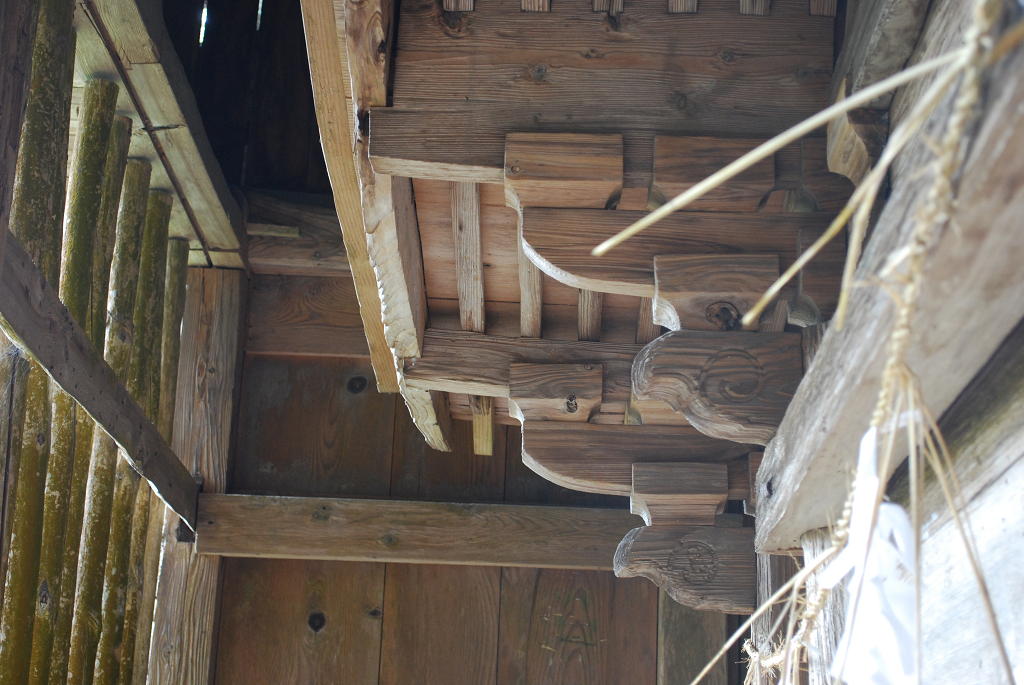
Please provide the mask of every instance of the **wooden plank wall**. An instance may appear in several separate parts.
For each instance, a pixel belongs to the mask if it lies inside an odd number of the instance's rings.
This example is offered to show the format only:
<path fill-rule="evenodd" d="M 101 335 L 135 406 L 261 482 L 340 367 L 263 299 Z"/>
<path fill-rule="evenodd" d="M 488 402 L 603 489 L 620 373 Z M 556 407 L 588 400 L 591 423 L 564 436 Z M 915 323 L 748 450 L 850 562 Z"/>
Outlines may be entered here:
<path fill-rule="evenodd" d="M 215 681 L 219 685 L 285 681 L 296 682 L 495 684 L 536 683 L 675 683 L 657 675 L 659 597 L 656 586 L 643 579 L 617 579 L 609 572 L 283 560 L 226 558 Z M 495 425 L 493 457 L 473 455 L 471 422 L 455 421 L 453 452 L 444 454 L 428 448 L 398 397 L 376 393 L 369 359 L 247 354 L 243 375 L 237 449 L 228 492 L 589 506 L 627 507 L 625 499 L 564 490 L 541 479 L 521 464 L 519 428 Z"/>

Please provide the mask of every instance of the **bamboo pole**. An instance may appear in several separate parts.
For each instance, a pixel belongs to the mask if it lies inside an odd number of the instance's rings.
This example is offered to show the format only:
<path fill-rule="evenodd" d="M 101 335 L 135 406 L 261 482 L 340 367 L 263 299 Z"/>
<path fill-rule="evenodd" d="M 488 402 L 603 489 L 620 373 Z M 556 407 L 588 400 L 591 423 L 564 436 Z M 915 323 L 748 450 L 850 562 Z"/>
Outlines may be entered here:
<path fill-rule="evenodd" d="M 85 329 L 97 350 L 103 347 L 107 308 L 107 298 L 118 211 L 131 137 L 132 119 L 122 115 L 116 115 L 113 119 L 107 153 L 102 197 L 97 221 L 93 253 L 91 305 Z"/>
<path fill-rule="evenodd" d="M 147 685 L 149 658 L 165 509 L 162 500 L 149 494 L 143 559 L 142 581 L 138 599 L 137 619 L 129 621 L 127 609 L 119 679 L 119 685 Z M 168 444 L 172 439 L 180 349 L 180 330 L 185 304 L 189 245 L 187 240 L 173 239 L 168 243 L 163 320 L 161 332 L 160 377 L 157 427 Z M 142 524 L 137 517 L 133 523 L 133 536 Z"/>
<path fill-rule="evenodd" d="M 91 682 L 96 645 L 99 635 L 102 583 L 111 522 L 111 511 L 117 452 L 116 444 L 104 431 L 94 431 L 89 465 L 82 530 L 80 538 L 76 587 L 68 653 L 66 681 L 69 685 L 83 685 Z M 151 170 L 149 162 L 131 159 L 127 164 L 116 230 L 115 248 L 111 270 L 104 352 L 104 358 L 122 381 L 127 377 L 133 339 L 132 317 L 134 312 L 144 225 L 146 221 L 147 196 Z M 51 668 L 50 682 L 62 682 L 60 675 Z"/>
<path fill-rule="evenodd" d="M 140 613 L 140 601 L 145 578 L 148 527 L 151 508 L 151 500 L 155 499 L 147 482 L 143 482 L 137 490 L 132 516 L 123 623 L 123 630 L 118 651 L 120 655 L 116 682 L 120 685 L 126 685 L 132 682 L 135 651 Z"/>
<path fill-rule="evenodd" d="M 149 398 L 151 386 L 158 381 L 159 366 L 154 359 L 155 341 L 159 341 L 162 324 L 163 301 L 168 235 L 172 196 L 164 191 L 150 191 L 133 318 L 135 335 L 127 386 L 134 399 L 144 406 Z M 121 650 L 126 607 L 127 569 L 131 548 L 133 512 L 138 491 L 138 477 L 125 459 L 119 457 L 118 462 L 102 591 L 101 626 L 95 657 L 94 685 L 114 685 L 118 680 L 120 662 L 118 656 Z"/>
<path fill-rule="evenodd" d="M 112 123 L 119 87 L 110 81 L 94 80 L 85 85 L 70 176 L 61 262 L 59 294 L 72 316 L 84 327 L 91 311 L 93 250 L 94 239 L 104 186 L 104 176 Z M 62 592 L 62 575 L 64 546 L 76 439 L 76 402 L 58 386 L 52 388 L 51 450 L 46 475 L 40 556 L 28 685 L 44 685 L 48 680 L 57 608 Z"/>
<path fill-rule="evenodd" d="M 4 476 L 2 530 L 0 534 L 0 580 L 6 577 L 7 563 L 13 519 L 11 515 L 20 461 L 21 445 L 21 433 L 23 425 L 26 383 L 29 366 L 29 360 L 18 346 L 9 340 L 6 335 L 0 333 L 0 376 L 3 380 L 5 393 L 2 403 L 2 414 L 0 414 L 0 448 L 6 456 L 6 466 Z M 4 596 L 4 583 L 0 581 L 0 607 Z"/>
<path fill-rule="evenodd" d="M 16 170 L 9 228 L 51 284 L 57 283 L 60 234 L 64 204 L 75 37 L 71 26 L 75 5 L 65 0 L 41 0 L 32 60 L 32 72 Z M 44 369 L 33 361 L 28 372 L 20 460 L 11 524 L 11 534 L 0 623 L 0 685 L 22 685 L 27 679 L 31 646 L 33 613 L 40 549 L 44 480 L 50 445 L 50 380 Z"/>
<path fill-rule="evenodd" d="M 63 551 L 61 586 L 48 669 L 51 673 L 49 680 L 54 685 L 63 685 L 66 675 L 78 564 L 78 556 L 95 422 L 78 406 L 75 439 L 74 461 Z M 108 290 L 120 199 L 125 180 L 131 129 L 131 119 L 115 114 L 112 124 L 105 165 L 103 190 L 94 242 L 92 292 L 86 328 L 97 348 L 102 346 L 105 327 Z M 143 169 L 135 169 L 135 180 L 129 180 L 128 187 L 142 183 Z M 138 192 L 145 193 L 148 178 Z M 41 679 L 40 684 L 48 682 Z"/>

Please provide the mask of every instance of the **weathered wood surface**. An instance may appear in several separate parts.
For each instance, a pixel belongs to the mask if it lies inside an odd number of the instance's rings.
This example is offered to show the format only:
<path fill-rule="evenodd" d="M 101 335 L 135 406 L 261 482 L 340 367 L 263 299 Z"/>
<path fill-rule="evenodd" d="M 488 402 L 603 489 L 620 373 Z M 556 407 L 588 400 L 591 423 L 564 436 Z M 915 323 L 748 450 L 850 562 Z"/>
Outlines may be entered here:
<path fill-rule="evenodd" d="M 603 300 L 603 293 L 579 289 L 577 323 L 577 336 L 579 340 L 584 341 L 599 342 L 601 337 Z"/>
<path fill-rule="evenodd" d="M 245 193 L 247 211 L 248 255 L 252 272 L 263 274 L 324 276 L 333 275 L 349 276 L 349 267 L 337 213 L 334 209 L 332 197 L 328 196 L 250 190 Z M 251 229 L 255 225 L 266 227 L 255 232 Z"/>
<path fill-rule="evenodd" d="M 493 450 L 494 430 L 493 432 L 494 416 L 493 398 L 485 396 L 470 395 L 469 399 L 472 416 L 473 434 L 473 448 L 474 454 L 482 456 L 492 456 Z"/>
<path fill-rule="evenodd" d="M 173 443 L 187 470 L 201 476 L 205 493 L 225 492 L 234 412 L 241 329 L 245 314 L 244 273 L 217 269 L 190 269 L 187 278 L 188 292 L 183 320 Z M 220 576 L 221 559 L 198 555 L 191 544 L 177 541 L 178 521 L 174 514 L 168 511 L 164 521 L 161 565 L 149 658 L 149 683 L 164 685 L 203 684 L 209 681 Z"/>
<path fill-rule="evenodd" d="M 772 333 L 713 333 L 676 331 L 668 333 L 646 346 L 633 364 L 633 391 L 638 398 L 662 401 L 684 415 L 691 424 L 707 435 L 725 440 L 765 444 L 773 437 L 803 376 L 802 346 L 800 334 Z"/>
<path fill-rule="evenodd" d="M 511 363 L 509 374 L 508 414 L 520 422 L 539 420 L 586 422 L 600 411 L 603 382 L 603 367 L 598 364 L 529 364 Z"/>
<path fill-rule="evenodd" d="M 634 345 L 504 337 L 462 332 L 428 329 L 424 338 L 424 355 L 418 359 L 405 361 L 405 380 L 410 386 L 459 393 L 505 397 L 509 396 L 509 368 L 512 363 L 553 364 L 593 363 L 603 365 L 603 395 L 610 402 L 624 403 L 630 391 L 629 369 L 642 346 Z"/>
<path fill-rule="evenodd" d="M 460 319 L 463 330 L 484 333 L 484 305 L 483 260 L 481 247 L 480 202 L 479 185 L 474 183 L 451 182 L 451 204 L 453 239 L 455 247 L 455 268 L 459 298 Z"/>
<path fill-rule="evenodd" d="M 504 161 L 504 182 L 510 207 L 548 207 L 603 208 L 609 205 L 621 189 L 623 181 L 622 135 L 589 135 L 576 133 L 554 134 L 532 133 L 509 133 L 505 138 Z"/>
<path fill-rule="evenodd" d="M 658 645 L 658 685 L 689 685 L 711 660 L 730 635 L 727 616 L 720 612 L 700 611 L 681 605 L 670 597 L 664 590 L 659 590 Z M 701 682 L 707 685 L 729 685 L 728 671 L 736 666 L 726 658 L 717 663 Z"/>
<path fill-rule="evenodd" d="M 607 572 L 504 568 L 501 577 L 500 631 L 497 677 L 497 685 L 514 685 L 518 683 L 549 683 L 553 685 L 569 685 L 573 683 L 633 683 L 652 685 L 656 683 L 657 647 L 657 589 L 643 579 L 618 579 Z"/>
<path fill-rule="evenodd" d="M 60 301 L 56 293 L 46 282 L 13 235 L 8 234 L 3 277 L 4 294 L 0 308 L 5 319 L 54 380 L 71 395 L 114 440 L 131 461 L 134 468 L 150 482 L 159 496 L 191 526 L 195 524 L 195 498 L 198 491 L 195 482 L 139 406 L 131 398 L 126 390 Z"/>
<path fill-rule="evenodd" d="M 725 464 L 661 463 L 642 463 L 633 463 L 630 499 L 631 511 L 641 516 L 646 525 L 715 525 L 715 515 L 722 512 L 729 495 L 729 467 Z"/>
<path fill-rule="evenodd" d="M 655 140 L 653 176 L 649 204 L 660 206 L 761 144 L 763 140 L 716 138 L 701 136 L 678 137 L 658 136 Z M 776 187 L 775 155 L 771 155 L 689 205 L 688 211 L 756 212 L 768 194 Z"/>
<path fill-rule="evenodd" d="M 706 2 L 695 16 L 667 14 L 663 3 L 631 8 L 623 21 L 592 11 L 591 1 L 552 3 L 550 13 L 520 12 L 520 0 L 502 0 L 466 14 L 444 15 L 440 4 L 423 0 L 403 6 L 397 45 L 392 107 L 371 110 L 371 159 L 378 173 L 479 182 L 501 182 L 505 135 L 512 132 L 623 133 L 625 185 L 649 186 L 655 135 L 717 135 L 767 139 L 823 108 L 832 62 L 832 21 L 808 15 L 807 0 L 775 0 L 772 12 L 753 33 L 738 19 L 735 2 Z M 663 103 L 638 112 L 636 102 Z M 680 43 L 678 37 L 683 30 L 691 39 Z"/>
<path fill-rule="evenodd" d="M 827 152 L 828 166 L 831 171 L 844 175 L 858 185 L 874 165 L 881 154 L 888 136 L 890 120 L 887 111 L 859 108 L 845 113 L 829 122 L 827 129 Z M 840 87 L 840 92 L 848 97 L 845 78 Z"/>
<path fill-rule="evenodd" d="M 741 457 L 751 451 L 750 446 L 707 437 L 692 427 L 676 426 L 634 426 L 573 423 L 556 421 L 537 421 L 524 423 L 522 455 L 524 463 L 541 476 L 563 487 L 593 493 L 628 495 L 632 492 L 632 464 L 639 462 L 653 463 L 662 462 L 724 463 Z"/>
<path fill-rule="evenodd" d="M 778 214 L 744 213 L 678 212 L 644 231 L 642 238 L 627 241 L 602 257 L 591 256 L 591 250 L 602 241 L 616 234 L 644 216 L 645 212 L 629 211 L 571 210 L 536 208 L 523 210 L 523 247 L 530 260 L 549 276 L 571 287 L 649 298 L 655 295 L 654 257 L 660 255 L 715 255 L 778 254 L 780 269 L 786 270 L 798 256 L 798 240 L 806 247 L 822 233 L 834 216 L 827 213 L 788 213 Z M 804 292 L 814 299 L 825 317 L 831 315 L 837 302 L 845 251 L 845 239 L 832 241 L 804 270 Z M 795 284 L 783 289 L 783 297 L 793 297 Z"/>
<path fill-rule="evenodd" d="M 403 685 L 410 682 L 447 683 L 454 685 L 475 685 L 494 681 L 497 660 L 501 569 L 497 567 L 414 565 L 388 565 L 384 609 L 385 619 L 382 630 L 382 647 L 379 685 Z"/>
<path fill-rule="evenodd" d="M 778 255 L 659 255 L 654 258 L 654 309 L 653 322 L 670 330 L 736 330 L 740 328 L 742 316 L 754 305 L 779 276 Z"/>
<path fill-rule="evenodd" d="M 257 275 L 251 280 L 249 306 L 250 318 L 245 343 L 246 352 L 253 354 L 276 354 L 361 357 L 370 356 L 352 280 L 346 277 L 314 277 Z"/>
<path fill-rule="evenodd" d="M 859 91 L 892 75 L 903 68 L 914 49 L 923 27 L 930 3 L 925 0 L 861 0 L 848 6 L 843 46 L 835 66 L 830 92 L 830 101 L 836 100 L 842 93 L 840 89 L 844 80 L 851 93 Z M 869 108 L 884 110 L 889 108 L 893 98 L 891 91 L 868 104 Z"/>
<path fill-rule="evenodd" d="M 621 538 L 640 520 L 623 510 L 495 504 L 464 504 L 362 499 L 336 499 L 204 494 L 200 496 L 202 524 L 196 542 L 198 553 L 231 556 L 358 561 L 383 561 L 403 563 L 508 566 L 610 570 L 614 551 Z"/>
<path fill-rule="evenodd" d="M 369 257 L 362 213 L 359 177 L 355 162 L 349 107 L 346 102 L 348 65 L 339 48 L 337 27 L 333 4 L 330 0 L 307 0 L 301 3 L 318 125 L 348 258 L 358 298 L 361 316 L 379 389 L 385 392 L 398 392 L 399 388 L 393 353 L 387 342 L 382 318 L 382 305 L 376 277 Z"/>
<path fill-rule="evenodd" d="M 942 414 L 992 353 L 1000 341 L 1024 315 L 1021 269 L 1012 256 L 1021 249 L 1024 236 L 1017 228 L 1024 205 L 1024 190 L 1017 181 L 1024 172 L 1024 136 L 1013 134 L 1024 129 L 1024 68 L 1024 55 L 1018 50 L 993 72 L 982 109 L 983 113 L 964 165 L 951 224 L 940 231 L 925 264 L 920 300 L 913 321 L 905 362 L 918 379 L 924 399 L 933 414 Z M 860 437 L 867 428 L 876 399 L 887 347 L 876 342 L 886 339 L 895 316 L 891 297 L 880 288 L 858 288 L 852 293 L 848 318 L 842 330 L 830 328 L 766 455 L 758 475 L 758 550 L 769 551 L 796 547 L 800 535 L 836 519 L 846 497 Z M 854 279 L 866 281 L 881 268 L 891 251 L 904 244 L 928 179 L 914 176 L 898 179 L 861 260 Z M 925 146 L 918 144 L 909 153 L 912 162 L 929 158 Z M 945 122 L 949 111 L 944 106 L 933 122 Z M 771 482 L 773 494 L 768 496 L 767 483 Z"/>
<path fill-rule="evenodd" d="M 117 110 L 131 114 L 136 129 L 148 133 L 133 140 L 131 155 L 149 158 L 154 168 L 154 188 L 176 193 L 181 210 L 172 214 L 171 235 L 199 241 L 192 247 L 201 249 L 215 262 L 242 269 L 245 244 L 243 218 L 210 146 L 185 72 L 172 46 L 159 5 L 115 0 L 83 5 L 75 23 L 78 36 L 76 73 L 82 78 L 102 77 L 112 79 L 122 87 Z"/>
<path fill-rule="evenodd" d="M 647 577 L 663 589 L 676 601 L 691 608 L 737 614 L 750 614 L 755 608 L 755 556 L 753 548 L 754 529 L 716 526 L 655 526 L 634 529 L 621 542 L 615 557 L 615 574 L 620 577 Z"/>

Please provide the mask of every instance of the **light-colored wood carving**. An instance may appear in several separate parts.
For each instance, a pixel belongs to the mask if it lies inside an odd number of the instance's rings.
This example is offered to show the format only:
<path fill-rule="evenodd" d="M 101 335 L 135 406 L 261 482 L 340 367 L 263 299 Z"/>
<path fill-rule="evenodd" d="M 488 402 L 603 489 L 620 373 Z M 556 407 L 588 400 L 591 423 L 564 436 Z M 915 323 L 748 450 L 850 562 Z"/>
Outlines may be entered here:
<path fill-rule="evenodd" d="M 689 423 L 707 435 L 722 439 L 764 445 L 771 440 L 802 377 L 802 351 L 800 335 L 781 333 L 707 333 L 677 331 L 666 334 L 644 348 L 633 364 L 633 391 L 639 399 L 661 400 L 685 416 Z"/>

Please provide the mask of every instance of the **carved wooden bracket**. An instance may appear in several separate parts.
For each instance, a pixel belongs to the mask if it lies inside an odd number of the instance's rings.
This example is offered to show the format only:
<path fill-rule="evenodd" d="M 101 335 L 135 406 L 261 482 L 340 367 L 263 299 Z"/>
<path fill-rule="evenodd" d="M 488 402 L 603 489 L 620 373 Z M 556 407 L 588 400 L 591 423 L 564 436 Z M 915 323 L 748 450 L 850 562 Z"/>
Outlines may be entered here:
<path fill-rule="evenodd" d="M 630 510 L 643 518 L 648 527 L 656 521 L 658 525 L 714 525 L 716 515 L 723 512 L 729 493 L 729 467 L 724 464 L 673 463 L 634 463 L 632 469 L 632 490 L 630 496 Z"/>
<path fill-rule="evenodd" d="M 523 423 L 527 420 L 553 420 L 569 422 L 588 422 L 592 416 L 600 411 L 603 386 L 603 367 L 599 364 L 538 364 L 512 363 L 509 369 L 509 415 Z"/>
<path fill-rule="evenodd" d="M 614 570 L 617 577 L 645 577 L 664 589 L 676 602 L 696 609 L 739 614 L 751 614 L 756 605 L 756 557 L 753 544 L 754 528 L 714 526 L 655 526 L 632 529 L 618 546 L 614 561 Z"/>
<path fill-rule="evenodd" d="M 778 333 L 710 333 L 675 331 L 662 336 L 644 348 L 634 362 L 632 370 L 633 391 L 639 399 L 661 400 L 686 417 L 690 424 L 708 436 L 727 440 L 764 445 L 772 438 L 802 377 L 802 348 L 800 334 Z"/>

